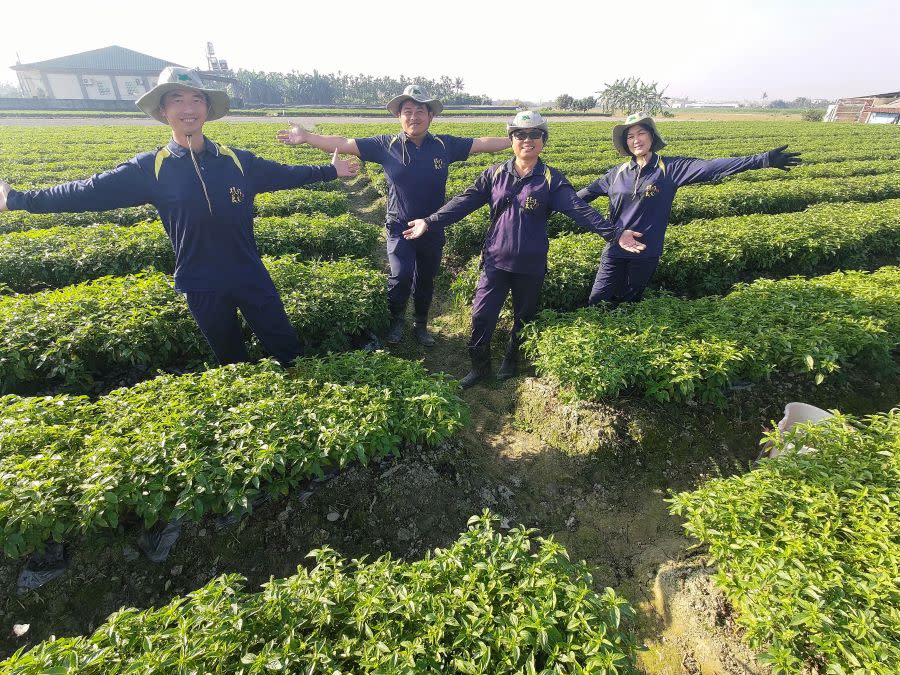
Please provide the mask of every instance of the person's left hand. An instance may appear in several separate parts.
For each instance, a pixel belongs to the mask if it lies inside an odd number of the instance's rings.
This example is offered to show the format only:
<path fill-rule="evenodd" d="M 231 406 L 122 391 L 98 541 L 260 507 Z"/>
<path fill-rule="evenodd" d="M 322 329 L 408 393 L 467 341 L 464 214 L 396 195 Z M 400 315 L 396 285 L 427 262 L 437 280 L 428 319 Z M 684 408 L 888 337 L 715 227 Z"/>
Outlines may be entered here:
<path fill-rule="evenodd" d="M 787 149 L 788 145 L 784 145 L 768 152 L 768 162 L 770 167 L 788 171 L 792 167 L 799 165 L 802 161 L 799 152 L 783 152 Z"/>
<path fill-rule="evenodd" d="M 428 223 L 423 219 L 415 219 L 415 220 L 408 222 L 409 228 L 403 231 L 403 235 L 405 239 L 416 239 L 423 235 L 428 229 Z"/>
<path fill-rule="evenodd" d="M 624 250 L 633 253 L 639 253 L 645 250 L 646 246 L 637 240 L 643 236 L 640 232 L 629 230 L 624 230 L 618 241 L 619 246 Z"/>
<path fill-rule="evenodd" d="M 357 175 L 359 171 L 359 164 L 354 160 L 345 160 L 339 159 L 337 149 L 335 149 L 332 158 L 331 164 L 336 168 L 338 177 L 352 177 Z"/>
<path fill-rule="evenodd" d="M 6 182 L 0 179 L 0 212 L 7 210 L 7 196 L 11 190 L 11 186 Z"/>
<path fill-rule="evenodd" d="M 279 142 L 289 145 L 300 145 L 306 143 L 308 131 L 298 124 L 292 123 L 292 125 L 288 130 L 278 130 L 276 137 Z"/>

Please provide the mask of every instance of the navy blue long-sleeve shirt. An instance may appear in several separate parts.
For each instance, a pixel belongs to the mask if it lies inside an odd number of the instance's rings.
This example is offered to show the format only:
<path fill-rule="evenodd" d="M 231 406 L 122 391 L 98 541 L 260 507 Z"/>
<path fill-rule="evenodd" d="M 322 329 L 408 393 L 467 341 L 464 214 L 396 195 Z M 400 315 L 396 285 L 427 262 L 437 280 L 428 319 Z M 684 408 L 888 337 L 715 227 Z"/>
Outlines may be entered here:
<path fill-rule="evenodd" d="M 253 206 L 255 194 L 298 187 L 310 183 L 331 180 L 338 176 L 332 165 L 318 166 L 286 165 L 260 158 L 249 152 L 218 145 L 206 138 L 204 152 L 194 153 L 199 169 L 199 175 L 188 150 L 173 140 L 159 150 L 142 153 L 113 169 L 84 180 L 70 182 L 45 189 L 10 192 L 7 198 L 8 209 L 42 213 L 98 211 L 148 204 L 155 206 L 174 249 L 176 265 L 174 274 L 176 289 L 183 292 L 225 290 L 249 285 L 275 289 L 259 255 L 253 232 Z"/>
<path fill-rule="evenodd" d="M 520 178 L 515 169 L 515 158 L 506 162 L 492 166 L 481 173 L 472 186 L 425 219 L 429 226 L 443 226 L 456 222 L 485 204 L 490 204 L 492 226 L 485 241 L 483 261 L 485 265 L 516 273 L 543 274 L 546 270 L 549 242 L 547 230 L 547 221 L 552 212 L 560 212 L 574 219 L 580 227 L 604 237 L 607 241 L 616 240 L 622 232 L 576 195 L 575 190 L 562 173 L 546 165 L 540 159 L 529 174 Z"/>
<path fill-rule="evenodd" d="M 717 180 L 743 171 L 768 167 L 768 152 L 742 157 L 707 160 L 687 157 L 661 157 L 654 153 L 644 168 L 639 167 L 635 160 L 611 169 L 602 177 L 578 192 L 578 196 L 590 203 L 599 196 L 608 196 L 610 200 L 609 218 L 618 228 L 641 232 L 643 236 L 639 241 L 647 247 L 640 253 L 632 253 L 624 250 L 615 242 L 611 243 L 607 253 L 616 258 L 657 257 L 662 255 L 664 239 L 676 191 L 681 186 Z"/>

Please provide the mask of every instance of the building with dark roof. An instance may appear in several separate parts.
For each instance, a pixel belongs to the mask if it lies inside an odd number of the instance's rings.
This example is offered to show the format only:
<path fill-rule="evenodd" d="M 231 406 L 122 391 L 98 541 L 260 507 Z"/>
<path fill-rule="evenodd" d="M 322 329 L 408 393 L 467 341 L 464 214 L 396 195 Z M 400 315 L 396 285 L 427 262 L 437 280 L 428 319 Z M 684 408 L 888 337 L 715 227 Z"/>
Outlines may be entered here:
<path fill-rule="evenodd" d="M 22 94 L 26 98 L 78 100 L 85 101 L 134 101 L 155 85 L 160 72 L 166 67 L 178 64 L 115 45 L 44 61 L 12 66 L 17 74 Z"/>

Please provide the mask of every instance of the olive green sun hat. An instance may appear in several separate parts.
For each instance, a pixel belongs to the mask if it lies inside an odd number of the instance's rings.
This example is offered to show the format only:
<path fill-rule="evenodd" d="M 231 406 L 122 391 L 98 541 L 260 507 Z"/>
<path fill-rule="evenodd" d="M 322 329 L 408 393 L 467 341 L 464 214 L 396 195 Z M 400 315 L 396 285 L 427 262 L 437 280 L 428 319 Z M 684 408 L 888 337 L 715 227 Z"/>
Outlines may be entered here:
<path fill-rule="evenodd" d="M 136 102 L 137 107 L 149 116 L 165 124 L 167 123 L 160 112 L 160 105 L 165 94 L 177 90 L 186 90 L 200 92 L 206 95 L 208 105 L 207 122 L 222 118 L 229 112 L 230 102 L 228 94 L 224 91 L 206 88 L 200 78 L 198 71 L 178 66 L 170 66 L 162 69 L 156 86 L 141 96 Z"/>
<path fill-rule="evenodd" d="M 623 123 L 615 126 L 612 132 L 612 140 L 615 147 L 619 154 L 629 158 L 632 154 L 628 148 L 626 138 L 627 130 L 632 126 L 639 124 L 649 129 L 653 137 L 651 149 L 654 153 L 667 145 L 657 130 L 654 119 L 647 112 L 639 112 L 629 115 Z"/>
<path fill-rule="evenodd" d="M 438 115 L 443 109 L 443 105 L 440 100 L 430 97 L 424 88 L 419 85 L 413 84 L 406 87 L 401 95 L 396 96 L 389 101 L 386 106 L 389 111 L 395 116 L 399 115 L 403 103 L 408 100 L 412 100 L 418 103 L 426 105 L 433 114 Z"/>

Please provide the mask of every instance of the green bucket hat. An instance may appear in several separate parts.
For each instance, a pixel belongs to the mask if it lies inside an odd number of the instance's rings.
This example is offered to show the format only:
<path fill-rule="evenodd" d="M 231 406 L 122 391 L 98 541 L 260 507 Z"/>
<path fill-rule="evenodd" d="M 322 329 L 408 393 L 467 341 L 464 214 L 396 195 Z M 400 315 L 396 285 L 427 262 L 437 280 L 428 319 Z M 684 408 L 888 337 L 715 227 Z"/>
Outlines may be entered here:
<path fill-rule="evenodd" d="M 651 132 L 653 139 L 651 149 L 654 153 L 666 146 L 666 142 L 662 138 L 657 129 L 653 118 L 647 113 L 643 112 L 639 112 L 630 115 L 626 118 L 625 122 L 614 127 L 612 133 L 612 140 L 615 147 L 619 154 L 628 158 L 632 155 L 627 146 L 626 135 L 629 128 L 637 124 L 647 127 Z"/>
<path fill-rule="evenodd" d="M 137 107 L 149 116 L 163 123 L 167 123 L 159 110 L 162 99 L 166 93 L 177 90 L 197 91 L 205 94 L 208 102 L 208 110 L 207 121 L 215 120 L 225 116 L 230 109 L 230 102 L 227 92 L 205 88 L 198 71 L 178 66 L 170 66 L 162 69 L 156 86 L 140 97 L 136 102 Z"/>
<path fill-rule="evenodd" d="M 425 90 L 419 85 L 412 84 L 406 87 L 403 93 L 391 99 L 386 106 L 389 111 L 395 116 L 399 115 L 403 103 L 408 100 L 412 100 L 427 106 L 432 113 L 436 115 L 440 113 L 443 109 L 441 101 L 435 98 L 431 98 Z"/>

